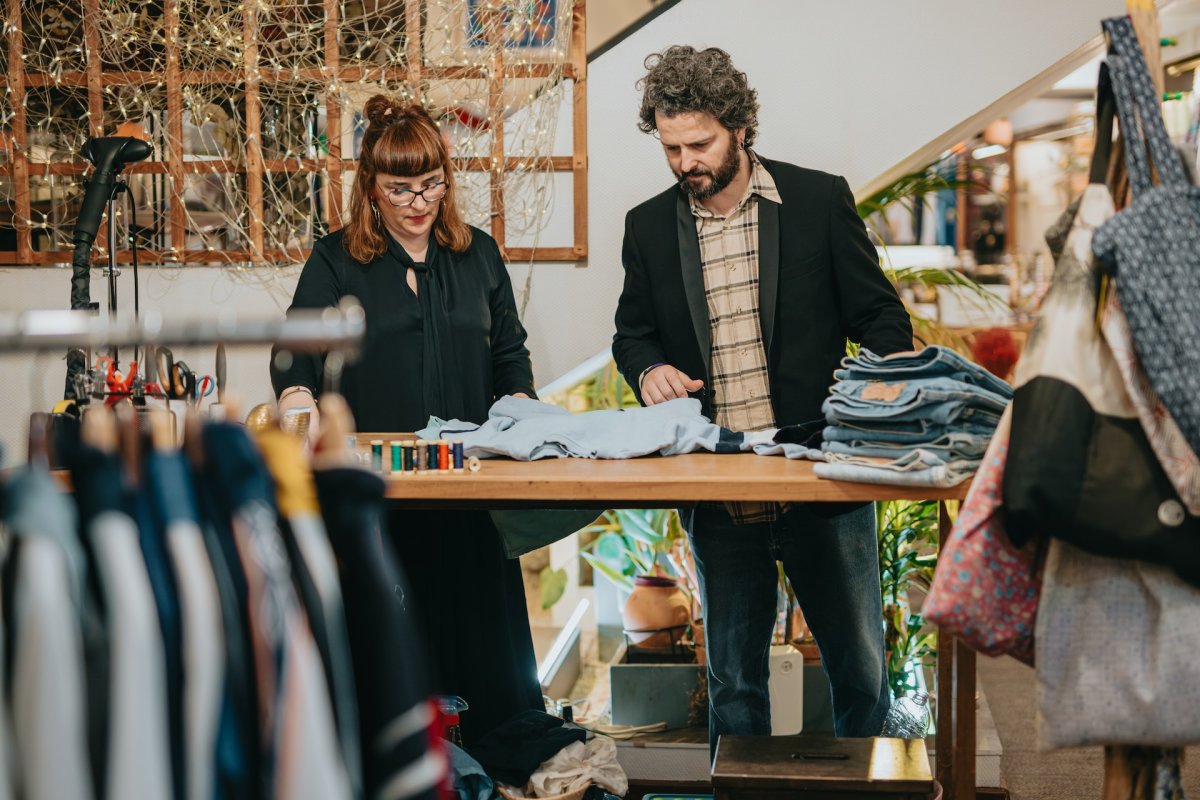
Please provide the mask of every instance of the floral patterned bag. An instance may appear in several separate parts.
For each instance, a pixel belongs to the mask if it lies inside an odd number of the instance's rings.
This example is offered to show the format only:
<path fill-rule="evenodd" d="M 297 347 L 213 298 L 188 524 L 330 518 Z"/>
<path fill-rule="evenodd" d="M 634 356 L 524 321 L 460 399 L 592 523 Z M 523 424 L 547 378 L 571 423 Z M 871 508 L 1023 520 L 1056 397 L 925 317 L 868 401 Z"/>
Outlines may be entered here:
<path fill-rule="evenodd" d="M 945 627 L 977 651 L 991 656 L 1010 655 L 1027 664 L 1034 664 L 1034 632 L 1046 545 L 1036 538 L 1020 548 L 1014 547 L 1006 534 L 1002 504 L 1002 482 L 1007 457 L 1011 418 L 1011 404 L 1004 412 L 949 536 L 942 544 L 933 584 L 922 609 L 925 619 Z"/>

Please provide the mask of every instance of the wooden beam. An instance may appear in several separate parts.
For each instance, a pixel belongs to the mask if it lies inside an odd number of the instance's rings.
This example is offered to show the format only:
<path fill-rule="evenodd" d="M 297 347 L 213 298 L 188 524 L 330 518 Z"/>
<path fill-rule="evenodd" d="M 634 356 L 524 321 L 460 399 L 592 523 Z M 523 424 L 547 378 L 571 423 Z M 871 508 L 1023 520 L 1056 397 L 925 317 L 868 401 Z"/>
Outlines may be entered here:
<path fill-rule="evenodd" d="M 172 250 L 139 249 L 139 264 L 143 266 L 183 263 L 251 262 L 255 251 L 247 249 L 229 250 L 200 248 L 176 251 Z M 559 247 L 529 248 L 520 247 L 507 249 L 508 258 L 516 261 L 553 262 L 570 262 L 576 260 L 573 247 Z M 73 252 L 65 250 L 32 252 L 27 260 L 18 260 L 18 254 L 12 251 L 0 252 L 0 265 L 30 264 L 39 265 L 69 265 Z M 287 262 L 303 262 L 311 252 L 311 248 L 265 248 L 262 252 L 264 261 L 268 263 Z M 132 252 L 125 250 L 117 253 L 117 263 L 130 263 Z M 92 257 L 96 264 L 106 263 L 107 255 L 98 253 Z"/>
<path fill-rule="evenodd" d="M 358 65 L 342 67 L 333 72 L 328 68 L 279 69 L 263 68 L 258 70 L 261 83 L 284 83 L 307 82 L 326 84 L 333 77 L 345 82 L 372 81 L 411 81 L 406 67 L 375 67 Z M 161 72 L 134 70 L 102 70 L 100 76 L 101 86 L 164 85 L 169 81 Z M 236 84 L 245 79 L 245 70 L 227 69 L 180 70 L 178 82 L 182 85 Z M 446 80 L 481 80 L 489 77 L 490 72 L 487 68 L 470 65 L 421 68 L 419 79 Z M 60 86 L 86 88 L 89 84 L 89 71 L 65 71 L 56 75 L 40 72 L 27 73 L 26 87 Z M 505 66 L 505 76 L 511 78 L 544 78 L 554 75 L 559 66 L 542 63 Z M 574 79 L 578 70 L 573 64 L 567 64 L 563 74 L 568 79 Z"/>
<path fill-rule="evenodd" d="M 22 64 L 23 35 L 20 0 L 7 0 L 8 30 L 8 55 L 9 71 L 8 97 L 13 114 L 10 140 L 7 144 L 12 171 L 16 210 L 13 223 L 17 238 L 16 263 L 26 264 L 31 263 L 32 251 L 32 239 L 30 226 L 31 210 L 28 175 L 27 124 L 25 74 L 13 66 Z"/>
<path fill-rule="evenodd" d="M 487 45 L 490 50 L 490 58 L 488 82 L 488 117 L 490 124 L 492 165 L 490 175 L 491 231 L 493 237 L 501 248 L 501 252 L 505 253 L 505 203 L 504 199 L 505 159 L 503 92 L 504 82 L 504 45 L 502 28 L 497 22 L 499 11 L 488 11 Z"/>
<path fill-rule="evenodd" d="M 183 130 L 182 121 L 183 109 L 180 59 L 178 42 L 180 24 L 178 0 L 164 0 L 164 19 L 167 87 L 167 128 L 166 135 L 170 216 L 170 248 L 177 253 L 182 253 L 186 248 L 186 223 L 183 196 L 185 185 L 183 151 Z"/>
<path fill-rule="evenodd" d="M 342 81 L 347 79 L 340 68 L 340 42 L 338 33 L 339 17 L 339 0 L 324 0 L 325 15 L 324 42 L 326 67 L 331 75 L 326 93 L 326 161 L 328 174 L 327 201 L 326 206 L 328 230 L 332 232 L 341 228 L 343 223 L 342 205 L 343 200 L 342 149 L 342 95 L 341 91 Z"/>
<path fill-rule="evenodd" d="M 510 171 L 522 169 L 549 170 L 557 172 L 573 172 L 576 168 L 575 159 L 570 156 L 538 157 L 510 157 L 505 158 L 505 168 Z M 329 167 L 329 160 L 312 158 L 280 159 L 264 159 L 262 161 L 264 174 L 276 172 L 292 173 L 305 172 L 319 172 Z M 182 169 L 185 174 L 244 174 L 247 170 L 246 163 L 223 160 L 183 160 Z M 29 171 L 32 176 L 57 176 L 82 175 L 92 166 L 86 162 L 30 162 Z M 452 159 L 455 169 L 461 172 L 490 172 L 492 159 L 473 157 Z M 164 162 L 145 161 L 126 166 L 124 174 L 165 174 L 170 172 L 170 166 Z M 357 170 L 357 160 L 343 158 L 340 163 L 343 172 Z M 11 164 L 0 164 L 0 176 L 11 175 Z"/>
<path fill-rule="evenodd" d="M 243 54 L 245 73 L 245 124 L 247 168 L 246 173 L 250 227 L 249 234 L 251 251 L 260 254 L 253 260 L 261 262 L 264 248 L 264 223 L 263 168 L 260 91 L 260 77 L 258 73 L 258 43 L 257 39 L 258 13 L 257 0 L 243 0 Z"/>
<path fill-rule="evenodd" d="M 572 260 L 582 260 L 588 257 L 588 183 L 587 134 L 587 59 L 586 36 L 586 0 L 577 0 L 572 12 L 572 30 L 570 56 L 575 76 L 572 89 L 573 167 L 573 211 L 574 243 Z"/>
<path fill-rule="evenodd" d="M 414 99 L 419 99 L 423 96 L 422 77 L 422 55 L 423 47 L 422 36 L 421 7 L 420 0 L 405 0 L 406 65 L 408 73 L 406 78 Z"/>
<path fill-rule="evenodd" d="M 83 24 L 85 35 L 85 55 L 87 67 L 87 86 L 89 121 L 89 135 L 94 137 L 103 136 L 103 99 L 102 74 L 103 69 L 99 28 L 100 8 L 100 0 L 84 0 Z M 103 240 L 102 233 L 96 239 Z"/>

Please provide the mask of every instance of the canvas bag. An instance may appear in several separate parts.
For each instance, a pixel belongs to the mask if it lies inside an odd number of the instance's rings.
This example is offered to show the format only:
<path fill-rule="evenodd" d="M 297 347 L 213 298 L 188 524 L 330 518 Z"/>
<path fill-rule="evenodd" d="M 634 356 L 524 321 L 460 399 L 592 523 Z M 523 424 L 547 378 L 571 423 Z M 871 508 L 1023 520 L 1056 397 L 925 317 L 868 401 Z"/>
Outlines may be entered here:
<path fill-rule="evenodd" d="M 1170 565 L 1193 584 L 1200 585 L 1200 518 L 1187 511 L 1143 430 L 1117 360 L 1096 321 L 1100 276 L 1092 262 L 1092 233 L 1115 214 L 1111 194 L 1102 181 L 1103 147 L 1093 162 L 1092 180 L 1073 215 L 1068 211 L 1058 228 L 1066 231 L 1065 242 L 1047 234 L 1057 260 L 1053 281 L 1015 373 L 1009 460 L 1020 468 L 1006 470 L 1002 483 L 1008 534 L 1018 548 L 1034 538 L 1059 537 L 1098 555 L 1145 560 Z M 1097 143 L 1106 143 L 1111 129 L 1113 90 L 1107 69 L 1102 69 L 1098 98 Z"/>
<path fill-rule="evenodd" d="M 1200 743 L 1200 682 L 1196 678 L 1200 652 L 1200 590 L 1184 582 L 1167 567 L 1094 556 L 1064 542 L 1050 543 L 1036 624 L 1039 744 L 1044 748 L 1100 744 L 1161 745 Z"/>
<path fill-rule="evenodd" d="M 1200 189 L 1190 183 L 1164 128 L 1160 104 L 1130 18 L 1122 17 L 1103 21 L 1111 52 L 1108 63 L 1117 97 L 1133 199 L 1131 205 L 1106 222 L 1096 233 L 1092 248 L 1106 271 L 1117 278 L 1117 290 L 1139 358 L 1155 391 L 1180 427 L 1193 452 L 1200 450 Z M 1159 187 L 1151 184 L 1150 159 L 1162 179 Z"/>
<path fill-rule="evenodd" d="M 1021 548 L 1013 547 L 1005 533 L 1000 489 L 1007 459 L 1011 406 L 1002 416 L 947 540 L 942 543 L 932 587 L 921 609 L 926 620 L 946 628 L 978 652 L 993 656 L 1010 655 L 1027 664 L 1034 664 L 1034 632 L 1045 547 L 1042 541 L 1031 541 Z"/>

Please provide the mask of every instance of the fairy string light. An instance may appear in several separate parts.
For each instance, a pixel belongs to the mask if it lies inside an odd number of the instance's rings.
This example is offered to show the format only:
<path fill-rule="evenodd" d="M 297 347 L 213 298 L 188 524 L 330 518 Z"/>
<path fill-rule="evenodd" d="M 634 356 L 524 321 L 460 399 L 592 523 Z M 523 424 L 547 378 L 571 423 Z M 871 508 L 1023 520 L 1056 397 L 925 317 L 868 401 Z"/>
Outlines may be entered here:
<path fill-rule="evenodd" d="M 568 85 L 564 80 L 575 0 L 427 0 L 419 5 L 420 39 L 411 43 L 407 0 L 336 0 L 336 71 L 327 48 L 325 5 L 308 2 L 176 0 L 180 30 L 174 43 L 179 59 L 185 169 L 182 191 L 186 242 L 172 241 L 169 217 L 175 191 L 168 168 L 168 52 L 164 0 L 95 0 L 95 52 L 91 52 L 83 19 L 88 0 L 66 5 L 57 0 L 22 0 L 20 65 L 7 64 L 7 48 L 1 48 L 7 74 L 20 67 L 27 74 L 25 103 L 31 210 L 36 250 L 68 251 L 84 175 L 78 154 L 94 125 L 106 135 L 140 135 L 153 143 L 154 155 L 127 176 L 137 213 L 139 247 L 166 254 L 161 262 L 198 261 L 245 269 L 252 236 L 245 63 L 252 53 L 261 71 L 256 89 L 261 151 L 263 266 L 293 265 L 329 227 L 331 177 L 327 162 L 330 137 L 339 137 L 343 158 L 351 159 L 362 123 L 357 113 L 368 96 L 381 91 L 424 102 L 441 123 L 461 168 L 462 188 L 458 195 L 465 219 L 487 230 L 501 200 L 492 185 L 501 184 L 506 241 L 536 247 L 549 221 L 555 198 L 551 157 Z M 101 120 L 89 114 L 88 68 L 98 60 L 103 74 Z M 511 72 L 497 98 L 489 79 L 498 55 Z M 15 114 L 6 91 L 0 98 L 0 127 L 9 130 Z M 503 128 L 505 160 L 494 163 L 492 134 Z M 339 110 L 339 130 L 326 129 L 331 105 Z M 464 77 L 447 73 L 463 66 L 476 70 Z M 11 206 L 11 176 L 3 179 Z"/>

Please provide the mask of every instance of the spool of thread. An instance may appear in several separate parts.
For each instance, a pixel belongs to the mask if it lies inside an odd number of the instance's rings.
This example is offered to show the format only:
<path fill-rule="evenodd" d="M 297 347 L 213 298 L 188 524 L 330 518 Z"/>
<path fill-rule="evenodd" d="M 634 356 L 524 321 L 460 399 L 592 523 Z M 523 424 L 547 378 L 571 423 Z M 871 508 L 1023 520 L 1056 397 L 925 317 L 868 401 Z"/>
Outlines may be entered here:
<path fill-rule="evenodd" d="M 403 467 L 405 475 L 411 475 L 416 469 L 416 464 L 415 441 L 409 440 L 402 443 L 403 457 Z"/>
<path fill-rule="evenodd" d="M 427 442 L 424 440 L 417 440 L 415 447 L 416 470 L 422 472 L 429 469 L 427 457 Z"/>
<path fill-rule="evenodd" d="M 450 448 L 450 442 L 442 440 L 438 442 L 438 470 L 447 472 L 451 469 Z"/>
<path fill-rule="evenodd" d="M 401 442 L 397 440 L 390 441 L 391 455 L 391 472 L 401 472 L 403 467 L 402 451 L 401 446 Z"/>
<path fill-rule="evenodd" d="M 380 472 L 383 468 L 382 452 L 383 446 L 383 440 L 371 440 L 371 463 L 373 471 Z"/>
<path fill-rule="evenodd" d="M 481 471 L 482 465 L 480 459 L 475 456 L 471 456 L 467 462 L 467 470 L 473 473 Z"/>
<path fill-rule="evenodd" d="M 462 473 L 464 470 L 464 443 L 460 440 L 456 440 L 451 443 L 453 472 Z"/>
<path fill-rule="evenodd" d="M 427 469 L 433 471 L 437 471 L 439 466 L 438 441 L 427 441 L 427 457 Z"/>

